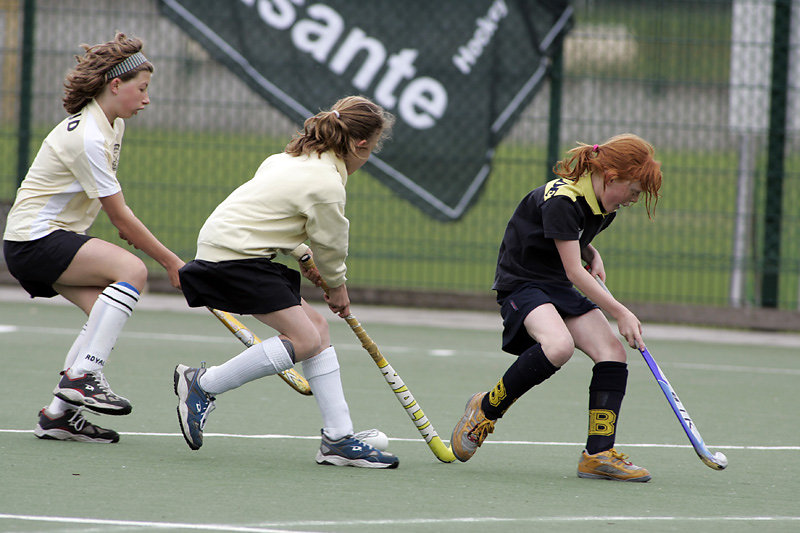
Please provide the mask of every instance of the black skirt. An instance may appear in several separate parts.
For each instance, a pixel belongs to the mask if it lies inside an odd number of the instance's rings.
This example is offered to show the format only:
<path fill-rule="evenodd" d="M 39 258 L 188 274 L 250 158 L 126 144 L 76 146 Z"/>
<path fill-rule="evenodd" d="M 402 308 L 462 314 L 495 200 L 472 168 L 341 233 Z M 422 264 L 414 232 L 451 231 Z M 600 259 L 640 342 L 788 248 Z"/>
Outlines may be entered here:
<path fill-rule="evenodd" d="M 265 258 L 213 262 L 201 260 L 194 260 L 187 263 L 179 271 L 182 290 L 189 307 L 198 307 L 207 306 L 224 311 L 245 315 L 264 314 L 295 306 L 301 304 L 300 289 L 301 276 L 299 272 Z"/>
<path fill-rule="evenodd" d="M 69 266 L 80 248 L 93 237 L 65 230 L 56 230 L 47 235 L 32 241 L 4 241 L 4 255 L 6 264 L 9 271 L 32 297 L 52 297 L 58 294 L 52 286 Z"/>

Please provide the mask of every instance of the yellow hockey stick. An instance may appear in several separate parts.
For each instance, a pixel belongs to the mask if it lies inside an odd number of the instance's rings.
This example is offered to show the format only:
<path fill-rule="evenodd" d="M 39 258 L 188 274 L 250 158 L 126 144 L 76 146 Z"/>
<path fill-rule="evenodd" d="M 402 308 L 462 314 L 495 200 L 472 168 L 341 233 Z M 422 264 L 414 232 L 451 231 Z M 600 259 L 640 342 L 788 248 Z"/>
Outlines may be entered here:
<path fill-rule="evenodd" d="M 208 307 L 208 308 L 245 346 L 250 347 L 262 341 L 243 324 L 231 314 L 227 312 Z M 278 373 L 279 377 L 295 390 L 301 394 L 306 395 L 313 395 L 310 386 L 305 378 L 292 368 Z"/>
<path fill-rule="evenodd" d="M 456 460 L 451 448 L 445 445 L 439 436 L 410 391 L 397 373 L 383 356 L 375 342 L 371 339 L 354 315 L 351 314 L 343 318 L 348 324 L 361 342 L 362 346 L 370 355 L 388 384 L 437 459 L 448 464 Z M 291 253 L 309 269 L 315 269 L 316 266 L 310 254 L 306 252 L 297 256 L 295 251 Z M 327 293 L 329 289 L 323 279 L 321 287 Z"/>

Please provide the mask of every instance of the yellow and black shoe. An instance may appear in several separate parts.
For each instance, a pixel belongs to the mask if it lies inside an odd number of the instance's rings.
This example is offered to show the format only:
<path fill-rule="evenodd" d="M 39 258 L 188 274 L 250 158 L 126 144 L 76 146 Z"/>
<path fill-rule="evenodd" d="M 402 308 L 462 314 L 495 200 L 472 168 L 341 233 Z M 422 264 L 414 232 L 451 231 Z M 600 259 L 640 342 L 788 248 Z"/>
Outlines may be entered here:
<path fill-rule="evenodd" d="M 482 398 L 488 393 L 475 393 L 466 404 L 465 413 L 454 428 L 451 437 L 452 452 L 459 461 L 465 462 L 471 458 L 489 434 L 494 431 L 495 420 L 486 418 L 481 407 Z"/>
<path fill-rule="evenodd" d="M 627 460 L 628 456 L 620 453 L 613 448 L 605 451 L 590 455 L 583 451 L 577 470 L 578 478 L 603 479 L 621 481 L 646 482 L 652 479 L 647 469 L 635 465 Z"/>

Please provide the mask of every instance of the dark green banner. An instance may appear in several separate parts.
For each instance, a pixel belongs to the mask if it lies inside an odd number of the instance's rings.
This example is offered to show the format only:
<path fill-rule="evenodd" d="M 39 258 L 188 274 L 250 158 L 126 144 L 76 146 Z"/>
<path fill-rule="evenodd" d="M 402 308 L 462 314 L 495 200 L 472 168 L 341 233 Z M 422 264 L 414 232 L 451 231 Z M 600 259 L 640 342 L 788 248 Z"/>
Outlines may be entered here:
<path fill-rule="evenodd" d="M 488 176 L 494 149 L 541 85 L 547 71 L 551 51 L 570 26 L 572 10 L 566 0 L 442 0 L 434 2 L 415 0 L 323 0 L 309 3 L 302 0 L 161 0 L 162 11 L 265 99 L 298 123 L 346 95 L 361 94 L 369 97 L 397 116 L 393 137 L 369 162 L 369 172 L 428 214 L 443 220 L 459 219 L 473 203 Z"/>

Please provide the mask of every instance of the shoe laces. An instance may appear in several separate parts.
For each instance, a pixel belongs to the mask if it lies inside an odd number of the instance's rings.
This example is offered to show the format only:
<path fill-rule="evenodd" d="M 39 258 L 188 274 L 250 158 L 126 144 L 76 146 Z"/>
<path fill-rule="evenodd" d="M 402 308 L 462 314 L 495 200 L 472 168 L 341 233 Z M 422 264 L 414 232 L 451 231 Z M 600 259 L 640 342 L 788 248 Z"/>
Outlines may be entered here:
<path fill-rule="evenodd" d="M 81 406 L 76 409 L 74 414 L 68 419 L 68 425 L 74 427 L 78 432 L 82 431 L 88 421 L 82 416 L 83 407 Z"/>
<path fill-rule="evenodd" d="M 477 424 L 473 430 L 469 433 L 470 439 L 474 441 L 479 447 L 482 443 L 485 440 L 489 433 L 493 433 L 495 425 L 495 421 L 485 418 Z"/>
<path fill-rule="evenodd" d="M 201 394 L 202 399 L 205 400 L 205 405 L 200 406 L 202 413 L 199 424 L 199 429 L 202 431 L 205 427 L 208 415 L 216 408 L 215 401 L 215 397 L 205 392 L 200 386 L 199 379 L 201 372 L 204 372 L 207 367 L 205 361 L 201 361 L 200 365 L 197 369 L 192 380 L 196 385 L 197 392 Z"/>
<path fill-rule="evenodd" d="M 612 447 L 609 451 L 609 452 L 612 458 L 618 460 L 627 465 L 631 465 L 632 463 L 628 460 L 629 456 L 625 454 L 621 453 L 617 451 L 613 448 Z"/>
<path fill-rule="evenodd" d="M 96 370 L 87 373 L 92 376 L 97 383 L 98 387 L 106 394 L 113 394 L 110 388 L 110 386 L 101 370 Z"/>
<path fill-rule="evenodd" d="M 216 408 L 215 402 L 215 398 L 207 395 L 205 396 L 208 401 L 204 407 L 200 420 L 199 425 L 200 431 L 204 430 L 207 420 L 208 415 Z"/>

